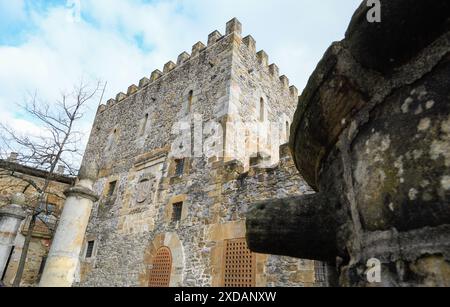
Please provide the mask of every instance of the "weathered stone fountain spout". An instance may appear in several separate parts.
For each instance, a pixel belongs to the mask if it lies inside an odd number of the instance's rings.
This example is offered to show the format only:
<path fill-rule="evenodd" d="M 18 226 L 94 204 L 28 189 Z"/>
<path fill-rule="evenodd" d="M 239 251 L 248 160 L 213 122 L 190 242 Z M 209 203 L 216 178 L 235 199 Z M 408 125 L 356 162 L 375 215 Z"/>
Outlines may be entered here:
<path fill-rule="evenodd" d="M 266 247 L 270 246 L 271 253 L 281 255 L 288 255 L 301 258 L 312 259 L 331 262 L 335 260 L 336 250 L 336 235 L 335 237 L 336 226 L 333 209 L 327 200 L 319 194 L 302 197 L 277 200 L 270 203 L 271 204 L 263 203 L 257 204 L 252 207 L 252 219 L 247 222 L 249 242 L 255 252 L 264 253 L 268 251 Z M 328 225 L 328 227 L 323 227 L 323 225 Z"/>
<path fill-rule="evenodd" d="M 369 9 L 365 1 L 355 13 L 344 40 L 331 46 L 311 77 L 301 97 L 291 130 L 290 144 L 297 167 L 304 178 L 319 194 L 301 199 L 273 201 L 253 206 L 249 211 L 247 224 L 249 246 L 255 251 L 331 262 L 336 264 L 340 286 L 450 286 L 450 2 L 446 0 L 422 1 L 397 0 L 382 2 L 382 23 L 369 23 L 365 17 Z M 375 283 L 367 278 L 368 262 L 375 258 L 380 265 L 381 283 Z"/>

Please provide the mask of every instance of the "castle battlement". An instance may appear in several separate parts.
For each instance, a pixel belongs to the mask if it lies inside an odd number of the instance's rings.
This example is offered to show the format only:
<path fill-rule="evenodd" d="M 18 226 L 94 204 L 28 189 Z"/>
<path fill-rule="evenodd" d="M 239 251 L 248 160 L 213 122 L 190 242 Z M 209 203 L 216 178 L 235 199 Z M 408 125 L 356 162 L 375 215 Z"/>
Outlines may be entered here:
<path fill-rule="evenodd" d="M 244 238 L 246 234 L 245 214 L 252 204 L 270 199 L 300 196 L 311 191 L 297 171 L 287 143 L 298 97 L 298 91 L 281 72 L 277 65 L 270 62 L 266 51 L 257 51 L 256 40 L 250 35 L 242 35 L 242 24 L 235 18 L 226 24 L 226 32 L 213 31 L 209 34 L 206 43 L 200 41 L 152 73 L 125 89 L 99 108 L 83 161 L 95 161 L 99 169 L 94 191 L 101 196 L 92 211 L 85 242 L 94 242 L 93 259 L 81 259 L 81 286 L 102 285 L 147 286 L 162 275 L 148 268 L 158 261 L 158 252 L 161 248 L 171 254 L 172 272 L 167 278 L 166 286 L 233 286 L 224 276 L 239 280 L 239 286 L 255 287 L 303 284 L 313 285 L 314 267 L 304 261 L 254 255 L 248 251 Z M 242 261 L 235 256 L 234 263 L 252 263 L 252 268 L 239 273 L 222 257 L 235 243 L 242 249 Z M 117 258 L 116 254 L 129 254 L 131 259 L 125 263 Z"/>
<path fill-rule="evenodd" d="M 170 61 L 165 64 L 162 71 L 157 69 L 151 73 L 150 78 L 144 77 L 139 81 L 138 85 L 133 84 L 128 87 L 126 94 L 123 92 L 119 92 L 116 97 L 108 100 L 106 106 L 102 104 L 99 108 L 99 112 L 103 112 L 107 109 L 125 100 L 129 97 L 134 95 L 140 91 L 175 71 L 189 61 L 199 56 L 208 49 L 212 48 L 215 44 L 232 35 L 233 35 L 237 38 L 231 42 L 239 41 L 248 48 L 249 52 L 255 54 L 255 56 L 262 69 L 266 69 L 273 78 L 278 78 L 282 87 L 289 91 L 291 96 L 297 98 L 298 96 L 298 89 L 294 86 L 290 86 L 289 80 L 285 75 L 279 76 L 280 73 L 277 64 L 269 64 L 269 58 L 266 52 L 263 50 L 256 52 L 256 41 L 251 35 L 241 38 L 242 32 L 242 25 L 238 19 L 234 18 L 226 24 L 226 34 L 222 35 L 217 29 L 208 35 L 207 45 L 200 41 L 193 45 L 191 53 L 184 51 L 178 56 L 176 62 Z"/>

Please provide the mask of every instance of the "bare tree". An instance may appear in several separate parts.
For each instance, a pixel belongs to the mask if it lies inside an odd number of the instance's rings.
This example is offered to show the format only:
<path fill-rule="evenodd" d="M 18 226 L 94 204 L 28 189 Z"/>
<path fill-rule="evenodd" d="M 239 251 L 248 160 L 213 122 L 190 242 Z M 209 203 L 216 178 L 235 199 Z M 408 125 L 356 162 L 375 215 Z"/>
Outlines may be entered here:
<path fill-rule="evenodd" d="M 51 181 L 55 178 L 57 167 L 62 164 L 71 175 L 76 175 L 82 152 L 79 147 L 82 135 L 76 128 L 76 123 L 82 119 L 86 108 L 99 92 L 101 83 L 97 82 L 93 88 L 82 82 L 69 93 L 62 93 L 60 99 L 51 104 L 39 100 L 36 94 L 30 96 L 29 101 L 22 105 L 25 114 L 33 120 L 42 130 L 34 135 L 22 135 L 15 129 L 0 123 L 0 155 L 5 156 L 9 152 L 19 153 L 17 159 L 18 163 L 2 163 L 0 175 L 17 179 L 25 183 L 26 189 L 33 188 L 36 196 L 34 200 L 29 200 L 29 216 L 30 221 L 13 286 L 19 287 L 22 279 L 29 247 L 37 219 L 44 211 L 47 215 L 49 211 L 47 199 L 50 192 L 49 188 Z M 46 175 L 43 181 L 39 182 L 21 173 L 17 165 L 24 165 L 44 171 Z"/>

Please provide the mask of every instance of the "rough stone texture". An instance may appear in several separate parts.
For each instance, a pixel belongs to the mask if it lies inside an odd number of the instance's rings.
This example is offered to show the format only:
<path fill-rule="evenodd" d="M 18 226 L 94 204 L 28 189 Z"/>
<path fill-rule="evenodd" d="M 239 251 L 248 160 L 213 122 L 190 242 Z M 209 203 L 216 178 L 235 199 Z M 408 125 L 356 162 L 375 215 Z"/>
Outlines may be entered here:
<path fill-rule="evenodd" d="M 380 260 L 382 267 L 382 281 L 379 286 L 449 286 L 450 250 L 450 187 L 449 183 L 450 165 L 450 115 L 449 90 L 450 58 L 449 1 L 399 1 L 383 2 L 383 21 L 379 24 L 368 24 L 365 18 L 368 9 L 364 2 L 355 14 L 345 40 L 331 46 L 313 74 L 300 99 L 292 128 L 291 145 L 297 166 L 307 182 L 319 193 L 316 198 L 323 203 L 309 204 L 306 198 L 297 201 L 299 207 L 325 204 L 330 208 L 311 217 L 320 222 L 334 216 L 334 223 L 323 223 L 324 230 L 317 233 L 315 240 L 329 243 L 319 251 L 302 247 L 281 253 L 303 257 L 313 254 L 315 259 L 335 259 L 342 286 L 373 286 L 367 279 L 367 261 L 372 258 Z M 261 225 L 257 217 L 269 215 L 273 205 L 269 201 L 264 212 L 257 208 L 249 214 L 249 232 L 257 236 L 248 240 L 256 244 L 252 248 L 269 253 L 277 249 L 258 240 L 260 234 L 268 235 L 271 225 Z M 298 237 L 311 233 L 311 226 L 298 227 Z M 297 217 L 300 222 L 305 217 L 306 210 Z M 329 233 L 336 233 L 335 240 L 329 240 Z"/>
<path fill-rule="evenodd" d="M 260 200 L 303 195 L 311 192 L 295 168 L 286 146 L 279 147 L 289 139 L 286 127 L 291 123 L 297 97 L 296 93 L 278 78 L 271 75 L 268 65 L 259 62 L 255 52 L 255 41 L 249 38 L 241 39 L 241 24 L 235 19 L 228 23 L 226 37 L 217 32 L 210 36 L 208 47 L 197 42 L 190 58 L 184 53 L 181 63 L 163 74 L 153 75 L 150 82 L 120 102 L 113 100 L 99 109 L 85 156 L 85 161 L 97 161 L 100 172 L 93 189 L 102 197 L 94 207 L 85 242 L 95 241 L 94 256 L 86 259 L 84 250 L 80 257 L 79 286 L 147 286 L 154 256 L 160 247 L 165 246 L 171 250 L 173 259 L 171 286 L 223 286 L 225 240 L 246 238 L 245 215 L 250 204 Z M 314 262 L 282 257 L 256 254 L 255 286 L 268 286 L 315 285 Z M 180 222 L 172 222 L 173 203 L 184 202 Z M 182 175 L 176 175 L 176 161 L 185 157 L 185 167 Z M 108 193 L 113 181 L 117 182 L 114 193 Z M 257 163 L 250 167 L 251 156 Z"/>

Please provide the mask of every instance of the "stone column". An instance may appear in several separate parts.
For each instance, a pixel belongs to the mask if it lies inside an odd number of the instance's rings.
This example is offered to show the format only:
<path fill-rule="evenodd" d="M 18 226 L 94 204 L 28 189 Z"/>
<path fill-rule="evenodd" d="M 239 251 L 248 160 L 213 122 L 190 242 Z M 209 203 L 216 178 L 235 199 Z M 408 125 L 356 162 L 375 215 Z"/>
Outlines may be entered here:
<path fill-rule="evenodd" d="M 79 257 L 87 228 L 93 205 L 98 200 L 98 196 L 92 190 L 94 181 L 97 175 L 96 167 L 92 166 L 83 166 L 79 175 L 79 181 L 76 186 L 65 191 L 66 199 L 64 207 L 59 223 L 49 254 L 45 268 L 40 283 L 40 287 L 71 287 L 74 281 L 75 275 L 79 262 Z"/>
<path fill-rule="evenodd" d="M 22 207 L 25 203 L 26 200 L 24 194 L 18 193 L 13 196 L 11 200 L 11 204 L 0 209 L 0 278 L 6 269 L 6 265 L 20 225 L 25 218 L 26 214 Z"/>

